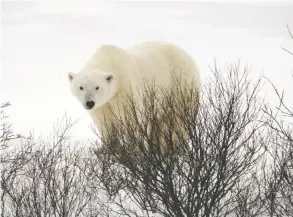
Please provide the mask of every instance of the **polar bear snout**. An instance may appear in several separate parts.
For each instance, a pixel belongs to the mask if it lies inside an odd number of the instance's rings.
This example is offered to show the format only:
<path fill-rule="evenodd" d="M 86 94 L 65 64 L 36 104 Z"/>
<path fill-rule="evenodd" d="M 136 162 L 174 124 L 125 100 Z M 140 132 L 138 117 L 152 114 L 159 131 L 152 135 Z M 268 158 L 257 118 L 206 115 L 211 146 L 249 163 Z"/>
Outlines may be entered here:
<path fill-rule="evenodd" d="M 94 107 L 95 103 L 94 101 L 87 101 L 86 103 L 87 109 L 92 109 Z"/>

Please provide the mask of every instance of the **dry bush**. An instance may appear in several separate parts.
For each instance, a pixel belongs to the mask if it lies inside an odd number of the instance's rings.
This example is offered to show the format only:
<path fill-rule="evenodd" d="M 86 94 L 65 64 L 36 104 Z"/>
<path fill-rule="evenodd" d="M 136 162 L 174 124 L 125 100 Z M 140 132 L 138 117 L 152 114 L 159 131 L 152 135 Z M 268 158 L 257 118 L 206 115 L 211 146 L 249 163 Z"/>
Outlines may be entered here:
<path fill-rule="evenodd" d="M 285 100 L 285 96 L 290 96 L 286 99 L 291 98 L 290 93 L 285 94 L 284 91 L 279 91 L 272 82 L 267 79 L 271 85 L 279 101 L 278 105 L 264 108 L 264 112 L 266 116 L 265 121 L 269 129 L 271 137 L 270 138 L 270 145 L 268 148 L 267 168 L 263 170 L 263 186 L 265 187 L 266 201 L 266 212 L 267 216 L 289 217 L 293 217 L 293 110 L 292 106 L 289 106 L 289 101 Z M 289 35 L 293 43 L 293 37 L 292 33 L 287 25 Z M 286 52 L 293 55 L 292 51 L 282 48 Z M 292 82 L 293 80 L 293 74 L 292 76 Z"/>
<path fill-rule="evenodd" d="M 257 164 L 262 158 L 269 138 L 267 134 L 265 125 L 261 123 L 263 104 L 258 94 L 260 87 L 260 80 L 254 83 L 249 83 L 247 67 L 242 73 L 238 65 L 228 66 L 225 72 L 219 71 L 215 68 L 202 93 L 198 107 L 198 98 L 193 89 L 181 88 L 178 97 L 174 97 L 163 88 L 155 89 L 151 87 L 146 88 L 146 92 L 141 97 L 142 109 L 130 100 L 124 105 L 127 110 L 126 118 L 118 116 L 107 128 L 109 137 L 102 138 L 102 147 L 94 150 L 96 157 L 92 162 L 91 174 L 96 174 L 96 179 L 103 184 L 104 188 L 112 197 L 124 195 L 123 200 L 134 202 L 139 209 L 145 211 L 144 215 L 173 216 L 235 216 L 235 213 L 246 214 L 241 211 L 243 204 L 239 200 L 243 197 L 248 197 L 244 209 L 252 216 L 261 213 L 263 207 L 262 198 L 255 196 L 249 196 L 258 194 L 257 189 L 251 190 L 252 186 L 257 184 Z M 159 90 L 159 96 L 164 96 L 156 107 L 156 95 Z M 168 148 L 164 153 L 159 150 L 162 144 L 167 144 Z M 178 122 L 184 127 L 182 131 L 178 130 Z M 162 124 L 169 127 L 158 127 Z M 186 131 L 188 136 L 182 136 Z"/>
<path fill-rule="evenodd" d="M 271 83 L 274 90 L 279 99 L 279 105 L 275 108 L 271 108 L 267 107 L 264 111 L 267 116 L 266 123 L 270 129 L 271 139 L 270 146 L 268 150 L 269 156 L 268 169 L 264 171 L 266 192 L 268 199 L 266 204 L 269 216 L 293 216 L 293 126 L 293 108 L 288 106 L 284 98 L 284 93 L 280 93 L 275 86 Z"/>
<path fill-rule="evenodd" d="M 47 139 L 43 138 L 36 141 L 32 135 L 30 138 L 22 138 L 7 152 L 3 156 L 5 160 L 1 162 L 2 171 L 1 176 L 1 191 L 2 189 L 1 199 L 2 203 L 1 216 L 30 217 L 57 216 L 61 217 L 80 216 L 97 216 L 100 212 L 99 204 L 92 198 L 87 189 L 87 181 L 85 176 L 83 176 L 85 152 L 82 147 L 78 146 L 71 141 L 69 136 L 70 130 L 74 123 L 65 116 L 55 128 L 53 133 Z M 10 145 L 7 140 L 4 146 L 8 147 Z"/>

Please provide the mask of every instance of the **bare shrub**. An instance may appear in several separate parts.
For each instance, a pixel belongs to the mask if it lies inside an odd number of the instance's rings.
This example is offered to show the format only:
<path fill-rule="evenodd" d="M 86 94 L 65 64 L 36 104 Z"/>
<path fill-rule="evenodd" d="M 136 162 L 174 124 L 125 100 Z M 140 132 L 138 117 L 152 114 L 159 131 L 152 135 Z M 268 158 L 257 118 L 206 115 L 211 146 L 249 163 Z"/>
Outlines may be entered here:
<path fill-rule="evenodd" d="M 93 203 L 95 202 L 87 192 L 86 178 L 83 174 L 84 166 L 83 159 L 86 153 L 81 146 L 80 148 L 70 140 L 69 135 L 70 130 L 74 123 L 65 116 L 57 126 L 47 140 L 44 138 L 35 141 L 33 136 L 29 138 L 21 140 L 14 149 L 11 149 L 6 155 L 5 161 L 1 163 L 2 167 L 1 182 L 2 195 L 1 199 L 2 203 L 2 207 L 1 216 L 31 217 L 36 216 L 58 216 L 62 217 L 79 216 L 97 216 L 99 206 Z"/>
<path fill-rule="evenodd" d="M 278 90 L 272 82 L 267 79 L 271 85 L 275 93 L 279 100 L 279 104 L 274 107 L 267 107 L 263 110 L 267 117 L 264 120 L 270 130 L 270 145 L 268 148 L 267 168 L 263 172 L 264 177 L 263 186 L 265 187 L 266 199 L 266 212 L 268 216 L 282 216 L 286 217 L 293 216 L 293 110 L 292 106 L 289 106 L 289 101 L 285 100 L 285 96 L 291 99 L 290 94 L 286 94 L 282 91 Z M 293 36 L 287 24 L 288 31 L 293 43 Z M 292 55 L 293 53 L 287 49 L 283 48 L 283 50 Z"/>
<path fill-rule="evenodd" d="M 148 87 L 141 99 L 143 106 L 141 111 L 130 99 L 125 105 L 127 109 L 127 114 L 123 123 L 119 117 L 108 125 L 109 137 L 103 138 L 102 147 L 94 150 L 96 158 L 92 163 L 98 167 L 92 167 L 91 174 L 96 173 L 97 180 L 102 183 L 109 196 L 120 198 L 123 191 L 123 201 L 130 200 L 141 210 L 145 212 L 145 216 L 153 214 L 164 216 L 235 216 L 235 213 L 242 213 L 240 200 L 243 195 L 252 202 L 245 206 L 246 212 L 250 212 L 256 215 L 260 213 L 262 208 L 261 199 L 251 197 L 247 191 L 256 183 L 256 165 L 262 158 L 268 138 L 264 124 L 259 121 L 263 115 L 262 110 L 263 104 L 258 94 L 261 82 L 250 83 L 247 78 L 248 72 L 246 66 L 242 73 L 239 65 L 230 65 L 225 72 L 214 69 L 212 75 L 203 89 L 199 107 L 197 107 L 198 98 L 192 89 L 180 88 L 179 97 L 174 97 L 163 88 L 155 89 Z M 159 90 L 164 99 L 159 102 L 160 108 L 156 110 L 155 101 L 159 99 L 154 96 Z M 188 141 L 178 129 L 178 119 L 188 136 Z M 167 152 L 159 152 L 162 141 L 170 147 Z M 152 127 L 148 131 L 148 126 L 159 125 L 163 122 L 166 127 Z M 251 191 L 253 195 L 258 194 L 257 188 L 255 192 Z M 155 135 L 159 135 L 162 140 L 157 139 Z M 250 178 L 250 183 L 244 183 Z M 144 148 L 146 143 L 149 149 Z M 180 147 L 179 150 L 172 147 Z M 120 203 L 122 209 L 124 203 Z"/>
<path fill-rule="evenodd" d="M 0 119 L 1 123 L 0 140 L 1 162 L 1 217 L 7 216 L 4 214 L 10 211 L 7 208 L 7 202 L 10 197 L 10 188 L 12 183 L 16 182 L 20 173 L 27 161 L 27 156 L 31 150 L 31 146 L 23 147 L 19 149 L 15 148 L 20 143 L 27 139 L 19 134 L 14 134 L 11 123 L 9 122 L 9 118 L 4 111 L 10 106 L 10 103 L 4 103 L 0 108 Z"/>
<path fill-rule="evenodd" d="M 293 126 L 293 109 L 288 106 L 284 98 L 284 93 L 280 93 L 275 86 L 271 83 L 274 90 L 279 99 L 279 105 L 275 109 L 267 107 L 264 112 L 267 114 L 266 124 L 270 127 L 271 141 L 269 149 L 269 157 L 270 161 L 269 168 L 266 172 L 266 192 L 268 197 L 267 206 L 268 212 L 270 216 L 293 216 Z"/>

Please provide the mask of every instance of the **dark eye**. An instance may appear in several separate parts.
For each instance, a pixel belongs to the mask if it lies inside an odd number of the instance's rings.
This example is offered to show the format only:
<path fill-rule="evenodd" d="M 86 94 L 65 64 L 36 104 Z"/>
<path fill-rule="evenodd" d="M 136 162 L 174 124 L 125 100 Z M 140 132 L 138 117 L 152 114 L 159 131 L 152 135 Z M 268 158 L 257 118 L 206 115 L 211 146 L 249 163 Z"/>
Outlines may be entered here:
<path fill-rule="evenodd" d="M 99 87 L 98 86 L 94 89 L 99 90 Z"/>
<path fill-rule="evenodd" d="M 78 88 L 81 90 L 83 90 L 83 87 L 81 86 Z"/>

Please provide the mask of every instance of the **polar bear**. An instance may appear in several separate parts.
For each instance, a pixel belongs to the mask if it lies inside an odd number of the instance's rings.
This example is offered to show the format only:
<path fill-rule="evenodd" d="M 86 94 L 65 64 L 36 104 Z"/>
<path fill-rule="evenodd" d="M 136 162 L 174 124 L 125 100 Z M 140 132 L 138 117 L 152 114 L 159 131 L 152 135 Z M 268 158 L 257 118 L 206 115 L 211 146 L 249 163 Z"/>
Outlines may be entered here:
<path fill-rule="evenodd" d="M 100 132 L 104 132 L 103 123 L 109 122 L 113 116 L 113 112 L 121 100 L 131 91 L 134 96 L 144 87 L 145 82 L 152 82 L 156 86 L 160 86 L 172 88 L 172 75 L 176 75 L 180 76 L 182 84 L 180 85 L 192 84 L 194 88 L 200 92 L 201 85 L 199 71 L 195 60 L 184 50 L 178 46 L 168 42 L 151 41 L 144 42 L 125 48 L 107 44 L 101 46 L 91 57 L 79 73 L 68 72 L 68 77 L 72 94 L 76 97 L 86 110 L 88 110 L 96 126 Z"/>

